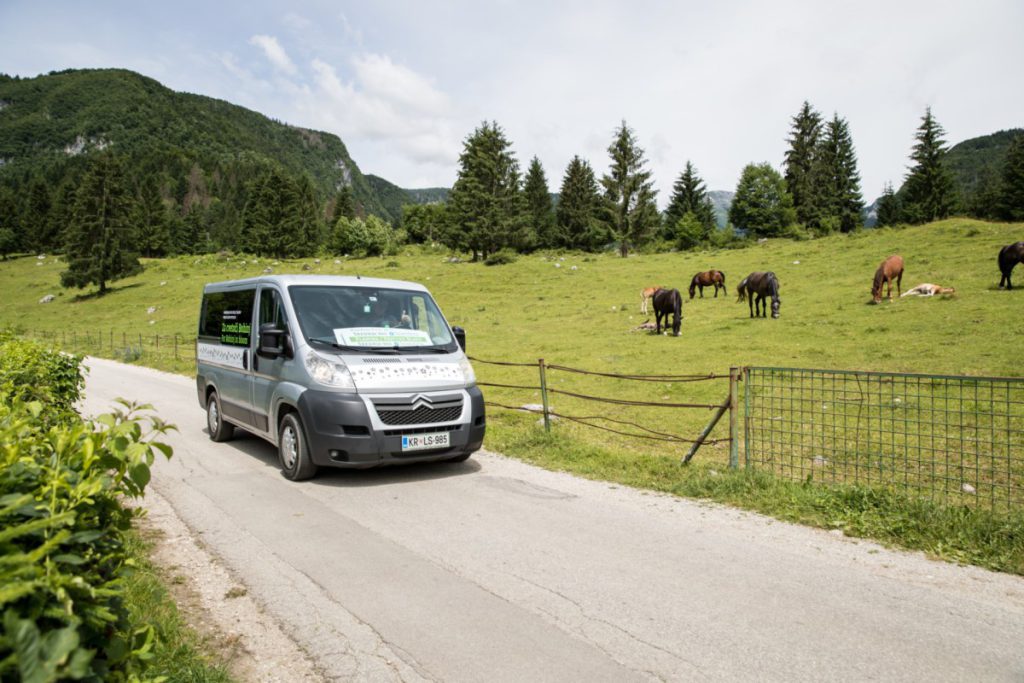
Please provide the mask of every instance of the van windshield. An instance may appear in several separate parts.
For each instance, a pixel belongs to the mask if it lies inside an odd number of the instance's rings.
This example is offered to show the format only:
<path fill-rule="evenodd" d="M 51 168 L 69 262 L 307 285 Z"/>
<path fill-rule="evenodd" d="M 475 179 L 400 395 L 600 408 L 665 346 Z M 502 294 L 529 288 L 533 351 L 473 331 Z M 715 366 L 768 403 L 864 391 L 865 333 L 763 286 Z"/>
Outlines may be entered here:
<path fill-rule="evenodd" d="M 457 346 L 448 326 L 430 295 L 425 292 L 405 290 L 350 286 L 295 286 L 288 287 L 297 320 L 304 336 L 312 342 L 355 351 L 428 352 L 452 352 Z"/>

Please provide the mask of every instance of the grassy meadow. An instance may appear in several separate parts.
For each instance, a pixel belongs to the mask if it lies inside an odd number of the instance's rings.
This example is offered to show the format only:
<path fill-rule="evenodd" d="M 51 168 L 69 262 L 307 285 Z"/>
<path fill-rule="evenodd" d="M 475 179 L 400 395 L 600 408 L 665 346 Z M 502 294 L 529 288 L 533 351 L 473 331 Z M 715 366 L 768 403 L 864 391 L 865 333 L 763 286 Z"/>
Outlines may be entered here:
<path fill-rule="evenodd" d="M 259 275 L 269 266 L 276 273 L 354 274 L 420 281 L 430 289 L 451 323 L 466 328 L 470 356 L 483 360 L 555 364 L 608 373 L 673 375 L 714 373 L 722 378 L 698 383 L 633 382 L 550 370 L 549 387 L 584 394 L 652 402 L 718 404 L 727 396 L 729 366 L 753 365 L 1024 377 L 1021 349 L 1024 326 L 1024 266 L 1016 270 L 1020 290 L 1000 291 L 996 257 L 1001 246 L 1024 238 L 1024 226 L 953 219 L 914 228 L 873 230 L 809 241 L 775 240 L 737 250 L 632 255 L 625 260 L 613 254 L 539 253 L 500 267 L 452 260 L 449 253 L 414 246 L 384 258 L 275 261 L 243 255 L 187 257 L 147 261 L 142 275 L 116 282 L 105 297 L 59 288 L 59 275 L 65 265 L 57 258 L 24 257 L 0 264 L 0 323 L 61 338 L 104 335 L 103 348 L 78 346 L 77 350 L 191 374 L 190 345 L 183 342 L 175 362 L 163 336 L 158 354 L 148 339 L 157 334 L 194 338 L 203 283 Z M 799 486 L 725 471 L 729 451 L 726 443 L 703 447 L 688 469 L 677 466 L 688 445 L 628 438 L 561 420 L 545 435 L 535 415 L 492 408 L 486 447 L 545 466 L 640 487 L 726 501 L 792 519 L 927 550 L 937 555 L 1024 573 L 1024 522 L 998 544 L 988 522 L 967 525 L 984 537 L 949 547 L 949 534 L 934 530 L 915 540 L 908 538 L 908 522 L 895 532 L 871 497 L 862 503 L 875 512 L 839 506 L 817 487 L 804 498 Z M 711 416 L 711 410 L 616 406 L 554 395 L 553 410 L 574 416 L 606 416 L 693 439 Z M 684 297 L 682 332 L 679 338 L 631 330 L 648 318 L 639 314 L 640 288 L 653 284 L 679 288 Z M 870 305 L 870 288 L 875 267 L 893 252 L 905 257 L 904 291 L 924 281 L 957 288 L 951 297 L 907 298 Z M 735 286 L 747 273 L 772 269 L 780 279 L 781 318 L 750 319 L 747 304 L 736 303 Z M 537 369 L 474 364 L 480 382 L 537 386 Z M 711 287 L 691 302 L 686 291 L 693 273 L 711 268 L 725 271 L 729 295 L 715 298 Z M 540 391 L 484 388 L 488 401 L 514 406 L 540 403 Z M 125 355 L 123 338 L 136 345 L 143 334 L 143 353 Z M 724 418 L 709 438 L 729 437 Z M 37 303 L 46 294 L 57 295 L 52 304 Z M 614 429 L 636 430 L 605 422 Z"/>

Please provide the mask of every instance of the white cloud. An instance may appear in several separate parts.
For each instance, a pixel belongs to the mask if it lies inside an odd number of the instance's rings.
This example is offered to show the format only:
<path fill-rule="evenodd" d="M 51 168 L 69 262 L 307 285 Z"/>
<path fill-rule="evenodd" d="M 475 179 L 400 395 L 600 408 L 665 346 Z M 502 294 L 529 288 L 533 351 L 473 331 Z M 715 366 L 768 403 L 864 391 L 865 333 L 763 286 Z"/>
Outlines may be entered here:
<path fill-rule="evenodd" d="M 448 98 L 440 92 L 425 78 L 405 66 L 394 64 L 389 57 L 373 54 L 356 56 L 352 61 L 357 79 L 366 92 L 396 105 L 432 114 L 443 114 L 449 107 Z"/>
<path fill-rule="evenodd" d="M 264 35 L 255 35 L 250 38 L 249 43 L 262 49 L 267 59 L 273 64 L 275 68 L 289 75 L 295 75 L 297 71 L 296 67 L 284 49 L 280 44 L 276 37 Z"/>

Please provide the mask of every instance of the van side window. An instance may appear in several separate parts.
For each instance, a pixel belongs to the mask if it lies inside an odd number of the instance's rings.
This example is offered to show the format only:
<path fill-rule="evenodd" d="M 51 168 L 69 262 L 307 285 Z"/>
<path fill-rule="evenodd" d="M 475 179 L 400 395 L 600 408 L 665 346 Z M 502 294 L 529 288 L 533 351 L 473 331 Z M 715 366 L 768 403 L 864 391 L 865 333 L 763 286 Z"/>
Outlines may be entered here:
<path fill-rule="evenodd" d="M 235 346 L 249 346 L 251 337 L 253 308 L 255 301 L 255 288 L 225 292 L 217 292 L 209 293 L 204 296 L 202 315 L 200 320 L 199 337 L 216 340 L 223 344 Z"/>
<path fill-rule="evenodd" d="M 267 323 L 273 323 L 276 328 L 286 328 L 286 321 L 280 295 L 278 291 L 274 289 L 265 287 L 261 291 L 259 309 L 258 324 L 261 326 Z"/>

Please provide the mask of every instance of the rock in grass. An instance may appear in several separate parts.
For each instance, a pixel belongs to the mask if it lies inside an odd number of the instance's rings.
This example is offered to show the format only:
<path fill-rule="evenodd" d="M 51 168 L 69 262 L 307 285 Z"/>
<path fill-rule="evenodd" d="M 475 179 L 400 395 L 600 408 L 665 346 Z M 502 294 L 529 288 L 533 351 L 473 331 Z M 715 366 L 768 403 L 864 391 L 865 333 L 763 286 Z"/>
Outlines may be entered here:
<path fill-rule="evenodd" d="M 975 494 L 976 492 L 975 487 L 968 483 L 964 482 L 961 486 L 962 492 L 969 494 Z"/>

